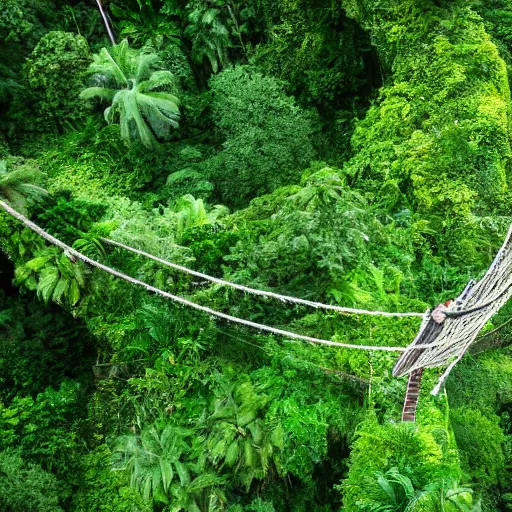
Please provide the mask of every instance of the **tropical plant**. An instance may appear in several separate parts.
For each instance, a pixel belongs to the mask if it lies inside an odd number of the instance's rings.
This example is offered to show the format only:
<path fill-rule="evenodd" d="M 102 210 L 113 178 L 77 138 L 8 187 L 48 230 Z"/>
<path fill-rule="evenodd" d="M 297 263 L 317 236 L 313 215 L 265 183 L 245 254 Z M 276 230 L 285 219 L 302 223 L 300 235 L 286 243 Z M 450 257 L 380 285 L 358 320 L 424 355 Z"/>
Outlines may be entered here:
<path fill-rule="evenodd" d="M 184 34 L 192 39 L 192 57 L 196 63 L 202 64 L 205 59 L 210 65 L 212 70 L 215 74 L 223 67 L 229 64 L 228 50 L 238 45 L 245 54 L 245 45 L 241 34 L 246 31 L 247 27 L 241 18 L 246 17 L 249 12 L 248 8 L 240 10 L 233 0 L 214 0 L 210 2 L 195 1 L 189 3 L 188 24 Z"/>
<path fill-rule="evenodd" d="M 404 512 L 482 512 L 481 502 L 473 500 L 474 493 L 472 489 L 468 487 L 461 486 L 454 480 L 443 480 L 427 485 L 425 489 L 415 493 L 415 495 L 408 503 Z"/>
<path fill-rule="evenodd" d="M 510 153 L 507 117 L 510 91 L 506 65 L 486 29 L 483 19 L 470 9 L 457 11 L 457 23 L 453 22 L 454 11 L 447 5 L 430 4 L 425 12 L 412 14 L 405 7 L 408 2 L 363 2 L 351 0 L 343 5 L 348 15 L 353 16 L 370 35 L 385 73 L 393 76 L 379 91 L 379 97 L 356 127 L 352 135 L 353 156 L 344 168 L 365 183 L 364 187 L 377 195 L 383 181 L 395 179 L 418 211 L 442 213 L 444 218 L 467 216 L 473 209 L 492 208 L 509 201 L 504 199 L 507 189 L 507 166 L 503 163 Z M 489 71 L 481 74 L 482 65 Z"/>
<path fill-rule="evenodd" d="M 149 426 L 143 429 L 140 436 L 128 435 L 120 437 L 115 448 L 115 467 L 127 471 L 130 476 L 130 485 L 141 492 L 145 499 L 152 499 L 156 502 L 166 503 L 172 483 L 177 479 L 183 487 L 190 482 L 190 469 L 184 460 L 190 449 L 190 439 L 193 431 L 169 424 L 161 431 L 154 426 Z"/>
<path fill-rule="evenodd" d="M 46 195 L 47 191 L 35 183 L 41 182 L 44 175 L 34 163 L 35 162 L 19 160 L 13 162 L 12 160 L 0 160 L 0 197 L 9 202 L 11 206 L 21 212 L 25 212 L 25 207 L 28 200 L 36 200 L 40 199 Z"/>
<path fill-rule="evenodd" d="M 76 462 L 71 455 L 78 447 L 78 440 L 71 427 L 72 419 L 78 417 L 83 410 L 81 400 L 81 385 L 75 381 L 64 380 L 58 388 L 48 387 L 34 398 L 21 391 L 8 403 L 0 401 L 0 452 L 9 448 L 20 449 L 21 456 L 27 460 L 42 465 L 46 469 L 62 475 L 72 468 Z M 2 510 L 3 500 L 0 500 L 0 510 Z"/>
<path fill-rule="evenodd" d="M 45 471 L 39 466 L 24 461 L 16 451 L 2 450 L 0 454 L 0 510 L 8 512 L 18 510 L 45 512 L 59 512 L 63 510 L 59 505 L 59 482 L 55 476 Z"/>
<path fill-rule="evenodd" d="M 229 213 L 228 208 L 222 205 L 215 205 L 209 212 L 202 199 L 195 199 L 192 195 L 188 194 L 179 199 L 175 204 L 175 208 L 177 215 L 177 225 L 178 237 L 181 237 L 186 229 L 211 224 L 215 224 L 221 218 Z"/>
<path fill-rule="evenodd" d="M 375 490 L 374 502 L 365 504 L 360 510 L 383 511 L 393 512 L 397 511 L 410 512 L 481 512 L 481 503 L 473 501 L 473 489 L 461 486 L 454 479 L 443 479 L 430 483 L 421 490 L 415 490 L 410 478 L 400 473 L 397 467 L 393 467 L 385 473 L 376 472 L 378 486 Z"/>
<path fill-rule="evenodd" d="M 112 13 L 119 20 L 118 24 L 121 37 L 125 37 L 134 43 L 142 45 L 148 42 L 155 45 L 160 39 L 167 45 L 180 45 L 179 35 L 180 36 L 179 26 L 176 20 L 180 13 L 180 8 L 177 1 L 167 2 L 160 10 L 154 6 L 152 0 L 115 0 L 115 2 L 111 2 L 109 6 Z"/>
<path fill-rule="evenodd" d="M 26 36 L 32 28 L 32 25 L 28 19 L 25 11 L 26 5 L 26 1 L 14 0 L 4 0 L 2 7 L 2 15 L 0 18 L 0 40 L 5 41 L 16 41 Z"/>
<path fill-rule="evenodd" d="M 182 197 L 187 194 L 183 193 L 185 192 L 191 193 L 194 196 L 198 194 L 207 195 L 211 193 L 213 189 L 213 186 L 202 174 L 191 167 L 180 170 L 170 174 L 166 182 L 165 189 L 175 197 Z M 181 190 L 182 194 L 178 194 Z"/>
<path fill-rule="evenodd" d="M 314 156 L 312 141 L 315 130 L 314 118 L 310 116 L 297 105 L 292 97 L 285 95 L 284 84 L 272 77 L 267 77 L 246 66 L 226 69 L 211 79 L 210 83 L 213 93 L 213 111 L 215 123 L 219 134 L 224 141 L 222 151 L 210 159 L 206 163 L 210 178 L 216 185 L 222 201 L 229 205 L 241 206 L 255 196 L 270 192 L 279 186 L 292 182 L 300 177 L 301 171 L 309 165 Z"/>
<path fill-rule="evenodd" d="M 145 426 L 140 435 L 129 435 L 119 437 L 115 448 L 114 467 L 127 472 L 130 478 L 130 485 L 139 491 L 146 501 L 162 504 L 172 505 L 172 510 L 183 510 L 187 512 L 215 512 L 223 510 L 226 499 L 221 489 L 224 484 L 224 479 L 205 469 L 206 458 L 204 451 L 193 463 L 191 455 L 197 452 L 199 439 L 193 435 L 195 431 L 172 424 L 168 424 L 161 429 L 153 425 Z"/>
<path fill-rule="evenodd" d="M 238 243 L 224 259 L 238 263 L 243 261 L 245 280 L 249 271 L 254 270 L 255 282 L 287 288 L 299 294 L 304 289 L 322 289 L 329 292 L 338 300 L 342 300 L 340 291 L 347 282 L 348 272 L 365 261 L 365 269 L 371 261 L 369 241 L 383 229 L 374 218 L 365 199 L 355 191 L 346 186 L 342 171 L 319 165 L 305 172 L 300 186 L 284 187 L 265 197 L 265 204 L 270 210 L 259 217 L 255 224 L 259 225 L 258 238 L 249 244 L 245 241 Z M 258 210 L 259 200 L 255 200 L 249 208 L 238 216 L 251 215 Z M 345 296 L 345 304 L 354 302 L 356 297 L 352 294 L 350 300 Z M 313 285 L 318 278 L 322 284 Z"/>
<path fill-rule="evenodd" d="M 25 285 L 28 289 L 37 291 L 37 295 L 45 302 L 53 301 L 62 304 L 74 305 L 80 300 L 81 290 L 84 286 L 84 266 L 82 262 L 67 254 L 55 248 L 47 248 L 23 265 L 16 267 L 15 274 L 17 283 Z"/>
<path fill-rule="evenodd" d="M 284 430 L 278 422 L 265 420 L 265 411 L 269 402 L 269 397 L 258 393 L 250 383 L 234 384 L 220 379 L 220 385 L 215 391 L 214 409 L 206 421 L 205 430 L 208 434 L 208 446 L 211 460 L 214 465 L 231 468 L 248 490 L 254 479 L 264 479 L 276 464 L 280 467 L 280 460 L 279 453 L 284 445 Z"/>
<path fill-rule="evenodd" d="M 157 69 L 160 63 L 159 55 L 130 48 L 127 40 L 123 40 L 120 44 L 113 46 L 110 50 L 103 48 L 96 56 L 88 71 L 93 75 L 92 79 L 97 85 L 85 89 L 79 96 L 83 99 L 99 98 L 112 104 L 105 109 L 104 116 L 109 125 L 119 116 L 121 138 L 127 142 L 138 139 L 148 148 L 156 144 L 156 137 L 167 139 L 171 127 L 177 128 L 179 116 L 178 98 L 170 92 L 174 90 L 175 78 L 169 71 Z"/>
<path fill-rule="evenodd" d="M 26 97 L 35 112 L 37 120 L 45 127 L 52 131 L 61 131 L 69 127 L 76 128 L 89 113 L 90 105 L 86 105 L 78 99 L 78 95 L 86 83 L 86 70 L 91 61 L 88 43 L 84 37 L 71 33 L 56 31 L 51 31 L 42 37 L 27 60 L 24 68 L 29 87 L 26 90 Z"/>

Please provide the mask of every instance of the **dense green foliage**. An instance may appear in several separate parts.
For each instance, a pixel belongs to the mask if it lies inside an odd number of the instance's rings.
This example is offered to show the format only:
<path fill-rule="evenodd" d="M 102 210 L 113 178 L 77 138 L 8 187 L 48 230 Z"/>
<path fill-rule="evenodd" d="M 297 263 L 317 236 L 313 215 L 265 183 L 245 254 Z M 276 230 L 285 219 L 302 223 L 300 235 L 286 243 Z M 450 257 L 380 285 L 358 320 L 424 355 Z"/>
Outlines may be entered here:
<path fill-rule="evenodd" d="M 510 224 L 512 9 L 510 0 L 345 0 L 112 0 L 102 2 L 119 43 L 110 45 L 96 2 L 4 0 L 0 12 L 0 198 L 67 244 L 95 260 L 156 287 L 221 312 L 314 337 L 374 346 L 406 346 L 417 333 L 419 319 L 351 316 L 284 303 L 220 287 L 110 245 L 106 237 L 207 274 L 244 285 L 331 304 L 389 311 L 420 311 L 455 297 L 470 278 L 478 278 L 489 264 Z M 257 332 L 180 306 L 81 262 L 30 231 L 1 210 L 0 225 L 0 511 L 211 512 L 512 511 L 512 361 L 510 324 L 480 344 L 457 365 L 439 397 L 429 395 L 440 371 L 425 370 L 416 424 L 400 423 L 406 381 L 390 375 L 397 354 L 317 346 Z M 484 328 L 489 331 L 511 315 L 508 305 Z"/>
<path fill-rule="evenodd" d="M 239 205 L 243 201 L 269 192 L 281 185 L 296 181 L 302 169 L 308 166 L 314 156 L 313 141 L 314 128 L 312 120 L 296 105 L 293 99 L 286 96 L 280 83 L 276 80 L 248 70 L 243 67 L 227 69 L 210 81 L 213 95 L 212 115 L 220 136 L 224 141 L 222 150 L 209 161 L 205 162 L 208 174 L 216 185 L 223 201 Z M 233 192 L 236 188 L 238 194 L 233 198 Z"/>
<path fill-rule="evenodd" d="M 50 124 L 48 128 L 62 129 L 69 125 L 74 126 L 82 120 L 87 112 L 83 105 L 81 105 L 77 97 L 85 81 L 85 71 L 90 61 L 90 56 L 87 41 L 82 36 L 69 33 L 55 31 L 48 33 L 39 41 L 25 65 L 25 72 L 29 88 L 27 92 L 29 100 L 32 105 L 37 119 Z"/>

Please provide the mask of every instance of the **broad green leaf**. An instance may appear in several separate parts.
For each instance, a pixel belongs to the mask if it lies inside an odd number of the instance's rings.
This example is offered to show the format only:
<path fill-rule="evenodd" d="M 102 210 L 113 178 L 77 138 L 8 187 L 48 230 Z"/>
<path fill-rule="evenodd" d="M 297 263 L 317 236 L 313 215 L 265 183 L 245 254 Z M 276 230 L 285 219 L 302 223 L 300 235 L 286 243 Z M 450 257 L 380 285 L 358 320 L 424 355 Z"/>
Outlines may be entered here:
<path fill-rule="evenodd" d="M 80 299 L 80 290 L 78 284 L 76 280 L 72 280 L 70 283 L 69 291 L 68 295 L 69 303 L 72 305 L 76 305 Z"/>
<path fill-rule="evenodd" d="M 244 458 L 245 466 L 248 468 L 253 468 L 254 466 L 255 461 L 254 454 L 254 449 L 253 449 L 251 440 L 248 440 L 244 441 Z"/>
<path fill-rule="evenodd" d="M 390 483 L 383 475 L 379 475 L 377 479 L 377 481 L 382 490 L 385 492 L 392 504 L 397 504 L 395 491 Z"/>
<path fill-rule="evenodd" d="M 47 263 L 51 260 L 52 256 L 42 256 L 34 258 L 26 263 L 26 267 L 36 272 L 40 271 L 46 264 Z"/>
<path fill-rule="evenodd" d="M 61 276 L 55 287 L 52 296 L 53 301 L 60 303 L 62 302 L 62 298 L 65 297 L 69 290 L 70 284 L 70 280 L 69 280 Z"/>
<path fill-rule="evenodd" d="M 54 290 L 59 280 L 60 276 L 57 267 L 52 266 L 48 267 L 47 265 L 40 274 L 37 290 L 38 296 L 43 299 L 43 301 L 47 303 L 51 298 Z"/>
<path fill-rule="evenodd" d="M 163 458 L 160 458 L 160 471 L 162 476 L 162 480 L 164 492 L 167 492 L 174 476 L 173 469 L 171 463 Z"/>
<path fill-rule="evenodd" d="M 235 440 L 229 445 L 227 452 L 226 451 L 225 461 L 227 465 L 231 467 L 235 464 L 238 459 L 239 453 L 239 449 L 238 442 L 239 441 Z"/>
<path fill-rule="evenodd" d="M 284 447 L 284 431 L 281 425 L 278 425 L 273 431 L 271 435 L 271 440 L 274 446 L 275 446 L 281 449 Z"/>
<path fill-rule="evenodd" d="M 188 471 L 185 465 L 179 461 L 175 461 L 174 465 L 177 473 L 180 479 L 180 482 L 182 486 L 183 486 L 187 485 L 190 481 L 190 476 Z"/>
<path fill-rule="evenodd" d="M 22 266 L 17 266 L 15 269 L 15 280 L 17 284 L 22 284 L 32 275 L 32 271 L 25 265 L 20 265 Z"/>

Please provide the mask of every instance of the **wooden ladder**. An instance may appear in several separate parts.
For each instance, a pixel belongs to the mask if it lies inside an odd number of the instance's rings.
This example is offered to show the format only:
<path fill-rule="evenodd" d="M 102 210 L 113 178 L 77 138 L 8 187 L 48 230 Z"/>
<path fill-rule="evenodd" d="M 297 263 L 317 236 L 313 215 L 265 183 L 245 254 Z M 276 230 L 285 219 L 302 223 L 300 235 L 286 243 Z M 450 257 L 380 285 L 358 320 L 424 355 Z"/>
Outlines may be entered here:
<path fill-rule="evenodd" d="M 409 376 L 403 409 L 402 416 L 402 422 L 415 422 L 417 405 L 420 391 L 420 387 L 423 368 L 421 368 L 411 372 Z"/>

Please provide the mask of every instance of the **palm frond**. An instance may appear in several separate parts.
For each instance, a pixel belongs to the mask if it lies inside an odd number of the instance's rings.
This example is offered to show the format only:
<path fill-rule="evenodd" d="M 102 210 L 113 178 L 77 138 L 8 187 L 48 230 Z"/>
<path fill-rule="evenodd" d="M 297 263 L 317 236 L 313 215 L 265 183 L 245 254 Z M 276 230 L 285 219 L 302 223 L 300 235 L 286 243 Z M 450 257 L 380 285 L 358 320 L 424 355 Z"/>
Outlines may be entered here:
<path fill-rule="evenodd" d="M 118 44 L 112 47 L 111 56 L 114 61 L 119 68 L 123 73 L 123 75 L 127 81 L 130 77 L 134 77 L 135 73 L 136 67 L 137 52 L 129 47 L 129 42 L 125 39 Z"/>
<path fill-rule="evenodd" d="M 141 82 L 148 74 L 151 69 L 160 63 L 161 59 L 157 54 L 154 53 L 150 54 L 141 54 L 137 60 L 137 66 L 134 77 L 137 82 Z"/>
<path fill-rule="evenodd" d="M 141 112 L 148 121 L 156 135 L 163 138 L 167 136 L 171 126 L 176 127 L 178 126 L 177 120 L 179 115 L 174 108 L 173 104 L 164 100 L 156 100 L 149 98 L 147 98 L 143 95 L 138 95 L 137 102 Z"/>
<path fill-rule="evenodd" d="M 150 75 L 149 79 L 139 83 L 139 92 L 146 92 L 163 87 L 168 87 L 172 90 L 176 90 L 177 86 L 176 79 L 173 73 L 167 70 L 159 70 L 154 72 Z"/>
<path fill-rule="evenodd" d="M 108 88 L 100 87 L 89 87 L 81 92 L 79 96 L 82 99 L 92 99 L 96 98 L 107 101 L 112 101 L 116 93 L 116 90 Z"/>
<path fill-rule="evenodd" d="M 41 182 L 44 175 L 39 169 L 28 164 L 23 164 L 19 165 L 12 170 L 8 170 L 7 160 L 0 160 L 0 197 L 4 198 L 13 206 L 21 211 L 25 211 L 25 207 L 27 199 L 38 200 L 45 196 L 48 192 L 43 188 L 37 184 Z"/>
<path fill-rule="evenodd" d="M 106 48 L 102 48 L 98 54 L 93 56 L 93 60 L 88 69 L 89 74 L 95 74 L 104 75 L 113 80 L 117 85 L 124 85 L 127 83 L 127 79 L 121 67 Z"/>
<path fill-rule="evenodd" d="M 123 104 L 124 114 L 126 117 L 128 125 L 133 124 L 137 135 L 146 147 L 151 147 L 156 143 L 156 139 L 144 120 L 141 113 L 135 92 L 130 91 L 130 94 L 126 94 Z"/>
<path fill-rule="evenodd" d="M 26 183 L 21 183 L 17 188 L 22 195 L 29 197 L 34 200 L 38 201 L 47 196 L 50 193 L 45 189 L 37 185 Z"/>
<path fill-rule="evenodd" d="M 167 110 L 179 116 L 179 106 L 178 108 L 179 101 L 177 97 L 169 93 L 157 92 L 149 92 L 144 94 L 144 96 L 151 98 L 158 107 L 163 110 Z"/>

